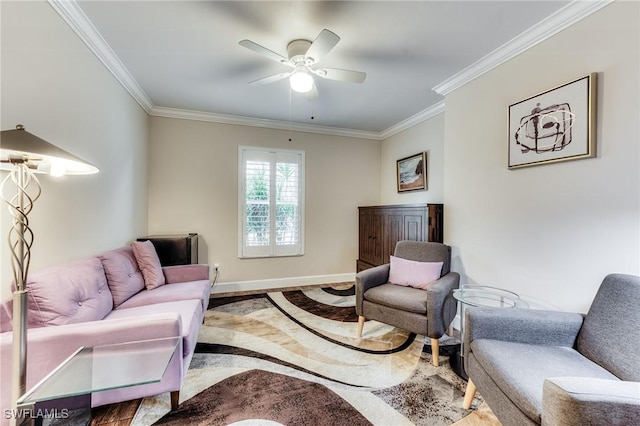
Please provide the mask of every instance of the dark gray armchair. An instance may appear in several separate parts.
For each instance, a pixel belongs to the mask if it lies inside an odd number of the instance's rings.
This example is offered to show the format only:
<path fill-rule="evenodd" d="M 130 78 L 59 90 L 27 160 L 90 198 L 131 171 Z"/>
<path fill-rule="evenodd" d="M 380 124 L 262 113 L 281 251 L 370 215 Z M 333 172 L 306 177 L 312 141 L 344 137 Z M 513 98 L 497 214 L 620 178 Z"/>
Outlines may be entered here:
<path fill-rule="evenodd" d="M 586 316 L 576 313 L 519 309 L 508 309 L 472 307 L 466 309 L 465 336 L 465 368 L 470 378 L 463 408 L 470 408 L 477 387 L 484 399 L 503 425 L 576 425 L 640 425 L 640 277 L 613 273 L 605 277 Z"/>
<path fill-rule="evenodd" d="M 439 365 L 438 353 L 439 349 L 438 339 L 443 336 L 456 314 L 456 302 L 452 295 L 452 291 L 459 287 L 460 274 L 450 271 L 451 257 L 451 248 L 444 244 L 431 242 L 401 241 L 396 244 L 394 256 L 414 261 L 433 262 L 443 262 L 441 277 L 425 290 L 411 287 L 406 287 L 388 283 L 390 264 L 385 264 L 359 272 L 356 276 L 356 312 L 359 317 L 357 336 L 361 338 L 365 318 L 381 322 L 431 338 L 433 365 Z"/>

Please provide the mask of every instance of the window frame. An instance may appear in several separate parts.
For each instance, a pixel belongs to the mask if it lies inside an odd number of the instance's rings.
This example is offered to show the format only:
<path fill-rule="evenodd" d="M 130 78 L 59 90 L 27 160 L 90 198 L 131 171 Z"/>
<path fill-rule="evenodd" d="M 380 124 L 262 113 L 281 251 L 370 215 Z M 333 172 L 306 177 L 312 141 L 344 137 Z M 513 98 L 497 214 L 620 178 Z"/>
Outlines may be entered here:
<path fill-rule="evenodd" d="M 282 149 L 239 145 L 238 150 L 238 258 L 266 258 L 302 256 L 305 252 L 305 152 L 301 150 Z M 247 206 L 246 161 L 256 157 L 264 161 L 267 157 L 270 165 L 269 196 L 268 205 L 270 210 L 269 221 L 269 244 L 262 246 L 246 246 L 246 229 L 247 223 L 246 210 Z M 276 183 L 277 165 L 279 157 L 297 157 L 299 166 L 298 177 L 298 244 L 278 244 L 275 237 L 276 229 Z"/>

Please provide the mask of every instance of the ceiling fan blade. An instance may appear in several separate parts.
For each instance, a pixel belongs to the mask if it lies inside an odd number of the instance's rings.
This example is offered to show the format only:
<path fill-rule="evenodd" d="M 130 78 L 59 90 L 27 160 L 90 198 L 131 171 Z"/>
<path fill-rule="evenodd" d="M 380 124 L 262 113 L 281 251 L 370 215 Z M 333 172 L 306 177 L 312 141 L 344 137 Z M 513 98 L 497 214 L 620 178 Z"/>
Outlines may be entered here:
<path fill-rule="evenodd" d="M 240 41 L 239 44 L 244 47 L 257 53 L 267 57 L 277 62 L 292 66 L 292 65 L 288 59 L 254 42 L 245 39 Z"/>
<path fill-rule="evenodd" d="M 305 57 L 312 59 L 313 63 L 317 63 L 340 41 L 340 37 L 334 33 L 324 28 L 313 42 L 307 51 Z"/>
<path fill-rule="evenodd" d="M 319 95 L 316 84 L 314 83 L 311 90 L 309 92 L 305 93 L 307 100 L 312 101 L 318 98 Z"/>
<path fill-rule="evenodd" d="M 281 73 L 269 76 L 255 80 L 250 82 L 249 85 L 260 85 L 272 83 L 283 79 L 288 77 L 293 73 L 291 72 L 284 72 L 286 73 Z"/>
<path fill-rule="evenodd" d="M 329 68 L 318 70 L 317 74 L 322 77 L 329 79 L 353 83 L 363 83 L 366 77 L 366 73 L 357 71 Z"/>

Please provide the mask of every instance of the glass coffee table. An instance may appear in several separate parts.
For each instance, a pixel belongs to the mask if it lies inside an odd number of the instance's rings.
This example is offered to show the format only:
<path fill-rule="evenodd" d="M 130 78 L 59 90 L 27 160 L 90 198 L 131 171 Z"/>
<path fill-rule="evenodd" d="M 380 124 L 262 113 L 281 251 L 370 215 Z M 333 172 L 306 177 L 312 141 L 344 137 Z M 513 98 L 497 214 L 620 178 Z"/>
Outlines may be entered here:
<path fill-rule="evenodd" d="M 528 304 L 521 299 L 519 295 L 513 292 L 494 287 L 473 285 L 467 285 L 453 291 L 453 297 L 460 302 L 461 306 L 460 315 L 460 349 L 458 353 L 450 357 L 449 362 L 454 371 L 463 379 L 468 380 L 468 377 L 464 369 L 464 328 L 466 308 L 470 306 L 475 307 L 517 308 L 529 308 Z"/>
<path fill-rule="evenodd" d="M 165 338 L 89 347 L 81 347 L 49 374 L 17 400 L 17 409 L 22 412 L 37 413 L 36 404 L 56 400 L 85 395 L 101 391 L 160 382 L 176 350 L 181 337 Z"/>

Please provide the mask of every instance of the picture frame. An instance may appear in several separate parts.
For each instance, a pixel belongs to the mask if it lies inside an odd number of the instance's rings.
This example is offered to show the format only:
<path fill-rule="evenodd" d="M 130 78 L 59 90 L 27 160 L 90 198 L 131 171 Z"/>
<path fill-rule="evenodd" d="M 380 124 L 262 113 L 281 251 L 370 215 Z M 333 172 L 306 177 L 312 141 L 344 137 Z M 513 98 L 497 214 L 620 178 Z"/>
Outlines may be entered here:
<path fill-rule="evenodd" d="M 427 176 L 426 155 L 425 151 L 417 154 L 397 160 L 396 164 L 397 186 L 397 192 L 400 193 L 427 189 Z"/>
<path fill-rule="evenodd" d="M 585 76 L 520 101 L 509 106 L 508 131 L 508 168 L 512 169 L 579 159 L 592 158 L 596 156 L 596 100 L 597 72 Z"/>

